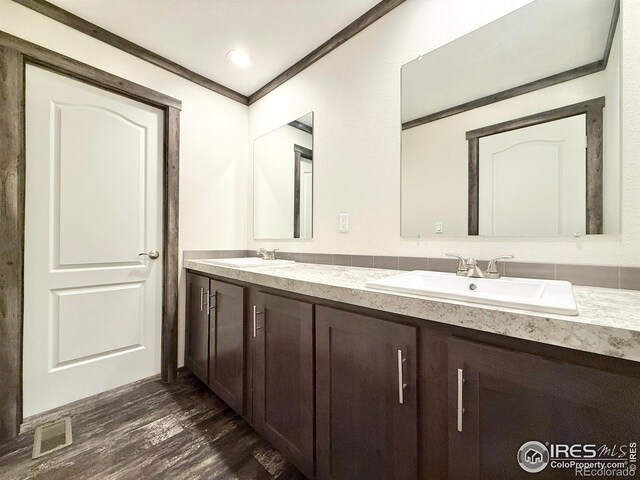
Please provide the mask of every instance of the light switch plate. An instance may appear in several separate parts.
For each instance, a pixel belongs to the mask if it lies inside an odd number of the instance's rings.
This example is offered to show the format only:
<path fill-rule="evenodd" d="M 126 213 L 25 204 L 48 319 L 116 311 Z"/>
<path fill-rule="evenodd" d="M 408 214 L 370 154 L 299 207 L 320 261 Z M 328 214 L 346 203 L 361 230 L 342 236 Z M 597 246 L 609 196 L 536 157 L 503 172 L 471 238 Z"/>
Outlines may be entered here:
<path fill-rule="evenodd" d="M 442 232 L 443 234 L 443 222 L 435 222 L 435 233 L 441 234 Z"/>
<path fill-rule="evenodd" d="M 339 232 L 341 233 L 345 233 L 349 232 L 349 214 L 347 213 L 341 213 L 343 214 L 339 214 Z"/>

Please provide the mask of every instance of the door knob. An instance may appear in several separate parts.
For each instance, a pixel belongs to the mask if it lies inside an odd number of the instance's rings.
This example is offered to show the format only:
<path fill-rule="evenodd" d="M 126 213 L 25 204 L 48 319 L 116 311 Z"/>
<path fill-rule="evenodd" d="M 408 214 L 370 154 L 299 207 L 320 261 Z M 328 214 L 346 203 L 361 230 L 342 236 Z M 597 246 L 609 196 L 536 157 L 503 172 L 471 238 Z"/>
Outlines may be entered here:
<path fill-rule="evenodd" d="M 158 251 L 153 250 L 147 253 L 146 254 L 145 252 L 137 254 L 140 256 L 147 256 L 151 259 L 154 260 L 158 258 L 159 258 L 160 255 Z"/>

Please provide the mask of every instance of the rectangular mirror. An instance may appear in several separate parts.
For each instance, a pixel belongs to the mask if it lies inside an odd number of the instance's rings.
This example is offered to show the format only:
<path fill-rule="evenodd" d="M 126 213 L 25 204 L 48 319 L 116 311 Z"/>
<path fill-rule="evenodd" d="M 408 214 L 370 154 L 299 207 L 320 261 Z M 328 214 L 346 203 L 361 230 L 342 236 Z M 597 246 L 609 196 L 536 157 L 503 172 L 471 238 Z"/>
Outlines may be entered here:
<path fill-rule="evenodd" d="M 313 111 L 259 138 L 254 141 L 254 239 L 311 239 L 313 235 Z"/>
<path fill-rule="evenodd" d="M 402 167 L 401 236 L 411 238 L 438 235 L 465 236 L 551 236 L 620 233 L 620 58 L 619 0 L 537 0 L 402 67 Z"/>

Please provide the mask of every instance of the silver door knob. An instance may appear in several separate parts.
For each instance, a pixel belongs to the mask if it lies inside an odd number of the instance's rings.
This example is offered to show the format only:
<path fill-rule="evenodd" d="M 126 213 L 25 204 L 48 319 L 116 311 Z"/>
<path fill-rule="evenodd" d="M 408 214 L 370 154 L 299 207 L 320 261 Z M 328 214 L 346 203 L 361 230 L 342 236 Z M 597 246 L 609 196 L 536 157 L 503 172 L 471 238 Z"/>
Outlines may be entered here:
<path fill-rule="evenodd" d="M 144 253 L 139 253 L 139 256 L 147 256 L 151 259 L 154 260 L 158 258 L 159 258 L 160 255 L 158 251 L 153 250 L 147 253 L 143 252 Z"/>

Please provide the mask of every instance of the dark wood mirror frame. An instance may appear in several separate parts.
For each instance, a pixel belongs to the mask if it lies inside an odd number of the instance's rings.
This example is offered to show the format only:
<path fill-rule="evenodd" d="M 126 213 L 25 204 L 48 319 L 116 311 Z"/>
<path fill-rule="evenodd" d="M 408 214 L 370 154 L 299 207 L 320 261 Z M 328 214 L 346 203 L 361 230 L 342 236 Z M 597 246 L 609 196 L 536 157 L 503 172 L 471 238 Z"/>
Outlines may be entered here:
<path fill-rule="evenodd" d="M 162 324 L 161 353 L 161 376 L 166 381 L 174 381 L 177 371 L 178 276 L 179 136 L 181 101 L 85 64 L 14 36 L 0 31 L 0 249 L 0 371 L 2 375 L 2 387 L 0 391 L 0 444 L 18 435 L 22 419 L 23 265 L 24 261 L 25 173 L 25 64 L 32 64 L 158 108 L 164 111 L 163 251 Z"/>
<path fill-rule="evenodd" d="M 603 234 L 603 109 L 605 105 L 605 96 L 590 100 L 484 127 L 465 133 L 468 141 L 468 181 L 469 185 L 468 208 L 468 235 L 473 236 L 479 235 L 479 170 L 480 138 L 580 115 L 586 114 L 586 135 L 587 139 L 586 158 L 586 234 Z"/>

